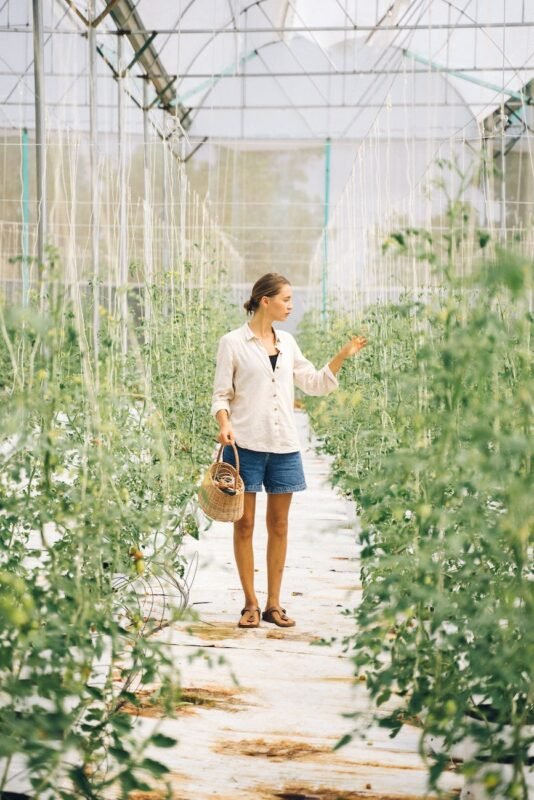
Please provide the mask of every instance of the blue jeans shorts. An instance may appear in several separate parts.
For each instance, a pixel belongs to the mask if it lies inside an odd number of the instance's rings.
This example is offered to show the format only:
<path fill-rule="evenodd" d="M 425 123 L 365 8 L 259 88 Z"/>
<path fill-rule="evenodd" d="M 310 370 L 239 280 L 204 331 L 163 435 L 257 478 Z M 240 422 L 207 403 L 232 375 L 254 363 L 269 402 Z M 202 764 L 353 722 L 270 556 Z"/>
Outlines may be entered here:
<path fill-rule="evenodd" d="M 306 490 L 306 485 L 300 451 L 280 454 L 250 450 L 237 446 L 240 463 L 240 474 L 244 482 L 246 492 L 261 492 L 263 484 L 267 493 L 273 494 L 282 493 L 290 493 Z M 223 460 L 235 466 L 234 452 L 232 446 L 225 446 L 223 453 Z"/>

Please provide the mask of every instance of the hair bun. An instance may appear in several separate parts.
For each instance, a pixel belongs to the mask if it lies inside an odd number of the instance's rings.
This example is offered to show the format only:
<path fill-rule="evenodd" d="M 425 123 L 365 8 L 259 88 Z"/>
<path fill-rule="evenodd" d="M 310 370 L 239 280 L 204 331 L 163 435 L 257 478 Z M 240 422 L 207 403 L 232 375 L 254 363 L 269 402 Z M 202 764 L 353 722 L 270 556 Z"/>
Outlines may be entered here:
<path fill-rule="evenodd" d="M 256 281 L 252 289 L 250 298 L 244 303 L 244 307 L 248 314 L 253 314 L 259 308 L 262 297 L 272 297 L 276 296 L 283 286 L 291 284 L 285 277 L 278 273 L 267 273 Z"/>

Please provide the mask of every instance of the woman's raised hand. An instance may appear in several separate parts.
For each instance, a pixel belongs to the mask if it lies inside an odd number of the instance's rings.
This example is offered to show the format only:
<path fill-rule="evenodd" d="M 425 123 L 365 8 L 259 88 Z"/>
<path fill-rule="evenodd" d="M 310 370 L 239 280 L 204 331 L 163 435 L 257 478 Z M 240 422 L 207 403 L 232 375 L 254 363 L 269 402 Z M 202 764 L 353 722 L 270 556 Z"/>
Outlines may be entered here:
<path fill-rule="evenodd" d="M 333 374 L 336 375 L 346 359 L 354 355 L 367 345 L 367 341 L 366 337 L 362 335 L 358 335 L 351 338 L 339 351 L 330 362 L 328 366 Z"/>
<path fill-rule="evenodd" d="M 368 342 L 366 338 L 362 335 L 358 335 L 353 337 L 343 346 L 342 351 L 346 358 L 354 355 L 366 346 Z"/>

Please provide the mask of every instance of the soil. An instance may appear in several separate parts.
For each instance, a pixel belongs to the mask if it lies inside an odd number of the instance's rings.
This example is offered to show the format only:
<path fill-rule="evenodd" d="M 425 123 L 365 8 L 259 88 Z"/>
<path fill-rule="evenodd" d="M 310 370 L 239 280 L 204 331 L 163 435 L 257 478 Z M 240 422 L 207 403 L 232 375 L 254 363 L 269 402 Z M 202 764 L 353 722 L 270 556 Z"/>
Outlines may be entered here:
<path fill-rule="evenodd" d="M 262 795 L 262 800 L 303 800 L 421 800 L 421 795 L 394 794 L 377 794 L 370 789 L 368 790 L 355 792 L 324 787 L 316 787 L 300 785 L 288 785 L 282 790 L 271 790 L 271 794 L 266 794 Z M 448 798 L 457 797 L 459 793 L 448 794 Z M 436 796 L 430 795 L 425 795 L 427 800 L 431 800 Z"/>
<path fill-rule="evenodd" d="M 207 624 L 209 623 L 196 623 L 187 626 L 187 631 L 194 636 L 205 640 L 214 641 L 218 641 L 224 639 L 234 638 L 240 635 L 240 629 L 237 628 L 237 624 L 217 623 Z"/>
<path fill-rule="evenodd" d="M 276 761 L 285 761 L 332 753 L 332 748 L 327 746 L 315 746 L 303 742 L 291 740 L 278 740 L 269 742 L 262 739 L 248 740 L 233 742 L 222 742 L 215 746 L 215 751 L 222 754 L 241 755 L 266 758 Z"/>
<path fill-rule="evenodd" d="M 181 699 L 175 708 L 175 712 L 181 714 L 191 712 L 197 707 L 223 709 L 227 711 L 238 711 L 245 705 L 237 696 L 241 690 L 234 688 L 225 689 L 220 687 L 183 687 L 181 693 Z M 139 705 L 129 702 L 124 703 L 120 710 L 125 713 L 141 717 L 151 717 L 156 718 L 165 716 L 165 708 L 154 698 L 155 690 L 138 690 L 135 694 Z"/>

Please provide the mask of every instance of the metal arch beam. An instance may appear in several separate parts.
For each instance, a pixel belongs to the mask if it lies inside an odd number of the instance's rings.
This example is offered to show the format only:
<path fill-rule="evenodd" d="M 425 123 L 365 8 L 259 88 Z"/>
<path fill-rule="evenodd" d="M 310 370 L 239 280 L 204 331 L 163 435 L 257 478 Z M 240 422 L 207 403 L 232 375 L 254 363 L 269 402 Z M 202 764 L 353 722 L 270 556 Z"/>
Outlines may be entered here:
<path fill-rule="evenodd" d="M 95 29 L 99 25 L 112 10 L 114 6 L 118 4 L 119 0 L 109 0 L 107 7 L 102 11 L 100 15 L 97 16 L 92 24 Z"/>
<path fill-rule="evenodd" d="M 221 32 L 229 33 L 235 33 L 239 32 L 243 34 L 243 30 L 238 31 L 236 25 L 230 29 L 228 27 L 232 20 L 230 20 L 224 27 L 216 30 L 205 30 L 204 33 L 209 34 L 209 38 L 195 54 L 193 58 L 183 70 L 182 79 L 189 74 L 190 69 L 200 56 L 211 44 Z M 251 8 L 255 6 L 260 7 L 261 4 L 267 0 L 256 0 L 240 10 L 239 15 L 240 16 L 244 14 Z M 174 33 L 181 33 L 181 31 L 174 31 Z M 269 29 L 265 30 L 269 33 Z"/>
<path fill-rule="evenodd" d="M 127 66 L 125 70 L 127 72 L 140 60 L 142 55 L 150 46 L 157 35 L 157 32 L 152 32 L 143 45 L 140 50 L 135 53 L 134 57 L 131 61 Z"/>
<path fill-rule="evenodd" d="M 146 30 L 132 0 L 110 0 L 107 5 L 110 10 L 110 14 L 119 32 L 123 31 L 133 49 L 136 62 L 140 63 L 146 72 L 148 79 L 152 84 L 160 101 L 160 106 L 183 121 L 184 128 L 189 127 L 186 118 L 187 110 L 184 106 L 175 103 L 177 93 L 173 87 L 174 79 L 167 72 L 152 41 L 147 41 L 157 33 Z"/>
<path fill-rule="evenodd" d="M 406 3 L 406 0 L 394 0 L 394 1 L 377 22 L 375 28 L 368 35 L 365 40 L 365 44 L 368 44 L 374 35 L 384 30 L 383 23 L 389 20 L 394 20 L 401 10 L 402 6 Z"/>
<path fill-rule="evenodd" d="M 214 81 L 223 78 L 238 78 L 242 77 L 241 73 L 230 70 L 223 70 L 218 72 L 207 72 L 189 73 L 184 77 L 197 80 Z M 332 76 L 331 70 L 308 70 L 305 74 L 301 71 L 282 71 L 272 72 L 279 78 L 290 78 L 327 77 Z M 404 68 L 390 68 L 386 66 L 378 72 L 382 74 L 415 75 L 428 75 L 428 69 L 413 69 L 409 72 Z M 338 71 L 333 77 L 348 76 L 355 77 L 373 75 L 377 75 L 378 69 L 348 69 Z M 499 73 L 506 72 L 534 71 L 534 64 L 528 64 L 506 66 L 497 68 Z M 46 71 L 48 76 L 62 78 L 78 78 L 80 73 L 72 72 L 53 70 Z M 476 73 L 489 71 L 486 67 L 478 67 L 467 65 L 456 67 L 458 71 L 465 73 Z M 246 72 L 246 78 L 265 78 L 270 76 L 264 72 Z M 0 77 L 13 77 L 13 70 L 0 70 Z M 141 78 L 145 78 L 145 73 L 140 73 L 135 76 Z"/>
<path fill-rule="evenodd" d="M 485 138 L 491 139 L 495 137 L 496 129 L 503 124 L 502 111 L 506 112 L 509 119 L 514 120 L 522 125 L 522 129 L 520 133 L 515 135 L 507 132 L 507 126 L 505 126 L 501 136 L 503 145 L 502 149 L 497 149 L 493 150 L 493 160 L 502 159 L 508 154 L 527 131 L 532 133 L 532 129 L 528 124 L 523 113 L 525 105 L 532 105 L 534 101 L 532 94 L 534 87 L 534 80 L 530 80 L 519 92 L 515 93 L 496 110 L 483 120 L 483 127 Z"/>
<path fill-rule="evenodd" d="M 187 163 L 203 145 L 207 142 L 209 138 L 208 136 L 204 136 L 202 140 L 198 143 L 190 153 L 182 159 L 183 163 Z"/>
<path fill-rule="evenodd" d="M 432 30 L 442 30 L 450 31 L 488 29 L 528 29 L 534 27 L 534 19 L 523 22 L 490 22 L 478 24 L 474 23 L 465 23 L 456 25 L 448 24 L 437 24 L 432 26 Z M 376 30 L 374 26 L 364 25 L 355 26 L 349 25 L 339 26 L 296 26 L 291 28 L 292 33 L 343 33 L 347 32 L 358 33 L 363 33 Z M 228 28 L 228 27 L 217 29 L 215 35 L 242 33 L 277 33 L 284 34 L 284 29 L 277 26 L 270 27 Z M 204 35 L 213 34 L 213 28 L 162 28 L 157 29 L 157 34 L 182 35 Z M 417 31 L 428 32 L 430 26 L 419 24 L 401 24 L 395 25 L 382 26 L 380 31 L 405 32 Z M 28 34 L 28 26 L 9 26 L 1 25 L 0 32 L 21 33 Z M 146 34 L 146 28 L 128 26 L 119 33 L 126 34 Z M 57 29 L 46 27 L 43 32 L 58 34 L 73 35 L 73 29 Z M 117 31 L 103 30 L 102 35 L 117 35 Z M 263 0 L 257 0 L 251 6 L 256 5 Z"/>
<path fill-rule="evenodd" d="M 183 128 L 187 129 L 189 123 L 187 118 L 190 111 L 176 101 L 176 92 L 173 86 L 177 77 L 168 74 L 153 43 L 159 31 L 149 31 L 145 29 L 142 20 L 135 7 L 134 0 L 105 0 L 106 6 L 99 16 L 92 21 L 86 18 L 79 9 L 73 0 L 63 0 L 66 4 L 85 24 L 87 28 L 96 28 L 106 16 L 110 15 L 118 29 L 112 33 L 127 36 L 134 53 L 134 57 L 120 76 L 106 57 L 105 60 L 111 68 L 115 78 L 121 77 L 133 66 L 138 63 L 143 67 L 156 92 L 156 102 L 172 115 L 178 117 Z M 102 48 L 97 48 L 99 52 L 103 57 Z"/>
<path fill-rule="evenodd" d="M 240 63 L 244 63 L 254 56 L 258 56 L 268 71 L 266 76 L 274 78 L 275 82 L 280 85 L 276 75 L 265 62 L 261 56 L 259 51 L 270 46 L 281 43 L 285 46 L 292 57 L 302 69 L 302 76 L 311 82 L 314 88 L 322 98 L 327 106 L 329 101 L 324 96 L 314 80 L 307 75 L 306 71 L 294 52 L 289 46 L 283 37 L 273 39 L 258 46 L 241 58 Z M 189 125 L 193 124 L 193 119 L 203 107 L 205 102 L 209 96 L 212 88 L 218 82 L 219 77 L 215 76 L 215 79 L 206 91 L 199 105 L 188 110 L 187 115 Z M 189 73 L 189 69 L 199 56 L 202 51 L 212 42 L 221 31 L 228 31 L 228 22 L 224 29 L 220 29 L 216 31 L 197 53 L 186 69 L 182 77 L 182 81 Z M 257 6 L 268 22 L 272 24 L 272 21 L 269 17 L 261 4 L 266 0 L 255 0 L 257 1 L 248 5 L 240 11 L 239 16 L 243 15 L 252 7 Z M 291 9 L 292 13 L 296 13 L 291 0 L 286 0 L 287 9 Z M 331 59 L 327 56 L 328 63 L 335 67 Z M 234 77 L 245 77 L 245 75 L 240 73 Z M 236 28 L 235 17 L 231 17 L 235 27 Z M 309 129 L 308 121 L 303 118 L 304 122 Z M 287 98 L 287 94 L 282 86 L 280 87 Z M 324 49 L 320 47 L 321 50 L 324 54 Z M 269 27 L 264 30 L 269 31 Z M 247 26 L 246 31 L 250 30 Z M 192 90 L 196 93 L 197 90 Z"/>
<path fill-rule="evenodd" d="M 178 97 L 176 102 L 182 101 L 193 95 L 203 91 L 206 89 L 210 91 L 222 77 L 229 77 L 240 78 L 244 77 L 242 73 L 236 72 L 236 66 L 233 62 L 229 67 L 223 69 L 220 73 L 209 76 L 207 76 L 203 83 L 195 87 Z M 253 49 L 251 52 L 239 58 L 237 68 L 258 55 L 257 50 Z"/>
<path fill-rule="evenodd" d="M 75 0 L 65 0 L 66 5 L 71 9 L 80 20 L 84 23 L 86 27 L 89 27 L 91 23 L 89 21 L 85 16 L 79 9 L 74 1 Z"/>
<path fill-rule="evenodd" d="M 277 15 L 276 24 L 277 27 L 286 30 L 288 29 L 288 22 L 289 18 L 294 16 L 294 10 L 291 5 L 289 0 L 281 0 Z M 286 35 L 282 34 L 282 38 Z"/>
<path fill-rule="evenodd" d="M 267 70 L 267 77 L 272 77 L 287 99 L 290 107 L 298 113 L 305 125 L 311 131 L 312 138 L 316 138 L 316 134 L 311 128 L 305 117 L 301 113 L 297 105 L 292 102 L 284 88 L 278 80 L 276 75 L 272 72 L 262 57 L 260 50 L 272 45 L 281 43 L 277 40 L 271 42 L 267 42 L 259 46 L 245 57 L 248 59 L 255 55 L 263 64 Z M 193 107 L 189 108 L 188 113 L 190 126 L 203 108 L 206 101 L 210 94 L 212 86 L 206 91 L 199 104 Z M 236 110 L 249 108 L 242 105 L 235 109 Z M 283 43 L 287 48 L 287 43 Z"/>
<path fill-rule="evenodd" d="M 327 109 L 323 104 L 303 104 L 288 101 L 284 103 L 247 105 L 233 104 L 209 106 L 209 112 L 245 111 L 252 112 L 259 110 L 269 111 L 306 110 L 316 110 Z M 359 109 L 383 109 L 383 102 L 366 102 L 340 103 L 330 104 L 327 108 L 352 110 Z M 410 103 L 409 108 L 446 108 L 450 109 L 459 108 L 465 109 L 465 102 L 453 102 L 441 103 L 433 105 L 423 101 Z M 5 107 L 32 107 L 33 101 L 4 103 Z M 132 93 L 125 89 L 126 94 L 138 108 L 143 109 L 142 104 Z M 70 103 L 69 108 L 88 108 L 90 103 L 86 102 Z M 200 104 L 189 108 L 188 113 L 195 114 L 206 109 Z M 114 103 L 102 103 L 98 106 L 103 109 L 116 108 Z M 408 108 L 403 102 L 392 103 L 391 108 Z M 471 104 L 473 108 L 487 107 L 487 103 Z M 51 107 L 58 107 L 62 104 L 57 102 L 47 104 Z M 321 143 L 324 139 L 324 133 L 318 135 Z M 508 101 L 504 108 L 510 107 Z M 119 77 L 117 72 L 114 77 Z M 273 74 L 273 78 L 279 77 Z"/>
<path fill-rule="evenodd" d="M 524 130 L 517 136 L 510 136 L 505 148 L 493 152 L 494 160 L 505 157 L 513 148 L 521 138 L 527 126 L 521 115 L 524 106 L 534 104 L 534 99 L 531 93 L 533 81 L 528 82 L 522 90 L 516 91 L 482 80 L 457 69 L 450 69 L 404 48 L 403 55 L 418 63 L 428 66 L 431 71 L 447 74 L 502 94 L 507 95 L 509 99 L 503 103 L 503 108 L 507 110 L 509 116 L 524 124 Z M 493 135 L 492 132 L 495 126 L 496 121 L 500 121 L 501 115 L 501 109 L 499 108 L 491 114 L 483 121 L 484 129 L 489 136 Z"/>
<path fill-rule="evenodd" d="M 407 49 L 403 49 L 402 52 L 404 56 L 418 63 L 428 66 L 432 72 L 443 73 L 458 78 L 506 95 L 522 103 L 532 104 L 534 101 L 531 97 L 526 96 L 521 92 L 517 92 L 495 84 L 477 78 L 458 70 L 448 68 Z"/>
<path fill-rule="evenodd" d="M 120 0 L 110 0 L 106 8 L 93 20 L 88 19 L 80 10 L 74 0 L 64 0 L 67 5 L 86 26 L 96 28 L 111 11 L 112 9 Z"/>

